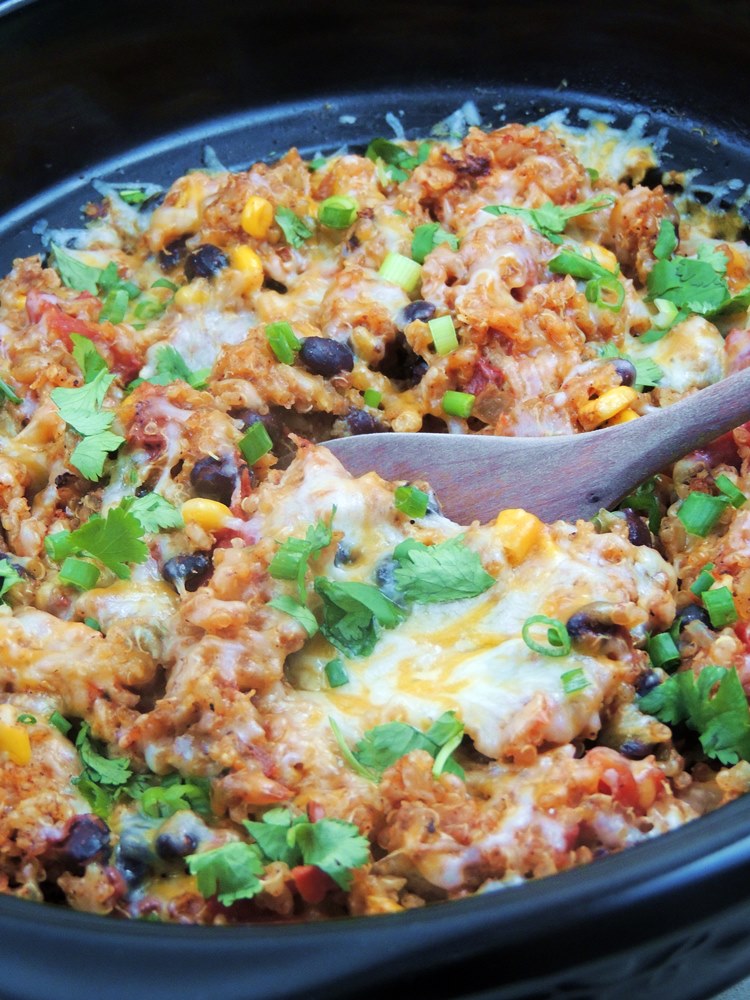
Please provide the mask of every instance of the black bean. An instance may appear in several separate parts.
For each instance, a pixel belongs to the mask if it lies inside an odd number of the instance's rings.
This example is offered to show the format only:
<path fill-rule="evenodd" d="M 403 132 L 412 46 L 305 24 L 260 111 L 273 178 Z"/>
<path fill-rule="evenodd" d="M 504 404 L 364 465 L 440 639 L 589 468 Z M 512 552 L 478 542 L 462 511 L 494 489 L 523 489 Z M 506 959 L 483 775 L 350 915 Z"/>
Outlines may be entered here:
<path fill-rule="evenodd" d="M 265 289 L 274 291 L 280 294 L 286 294 L 288 290 L 286 285 L 268 276 L 264 277 L 263 286 Z"/>
<path fill-rule="evenodd" d="M 636 738 L 627 738 L 619 748 L 619 752 L 628 759 L 635 760 L 640 760 L 653 753 L 655 744 L 645 743 Z"/>
<path fill-rule="evenodd" d="M 584 609 L 573 614 L 568 620 L 566 624 L 567 631 L 572 639 L 579 639 L 589 635 L 610 635 L 615 633 L 619 630 L 619 626 L 605 620 L 593 612 L 588 612 Z"/>
<path fill-rule="evenodd" d="M 426 300 L 416 300 L 403 307 L 400 311 L 396 319 L 396 324 L 401 330 L 410 323 L 418 320 L 426 322 L 434 317 L 436 310 L 436 306 Z"/>
<path fill-rule="evenodd" d="M 701 606 L 697 604 L 691 603 L 677 613 L 677 617 L 679 621 L 679 630 L 681 631 L 689 622 L 698 621 L 711 629 L 711 624 L 708 612 Z"/>
<path fill-rule="evenodd" d="M 421 432 L 432 433 L 448 433 L 448 427 L 446 423 L 442 418 L 429 414 L 425 414 L 422 424 Z"/>
<path fill-rule="evenodd" d="M 187 251 L 186 246 L 186 242 L 191 234 L 186 234 L 170 242 L 159 254 L 159 263 L 162 270 L 169 271 L 178 265 L 183 259 Z"/>
<path fill-rule="evenodd" d="M 184 857 L 194 852 L 198 844 L 198 839 L 186 832 L 179 833 L 165 832 L 156 836 L 155 847 L 158 856 L 165 860 L 169 860 Z"/>
<path fill-rule="evenodd" d="M 59 845 L 59 849 L 62 859 L 70 865 L 79 867 L 95 860 L 104 862 L 108 858 L 110 849 L 110 830 L 104 820 L 92 814 L 85 814 L 74 817 L 70 823 L 66 835 Z"/>
<path fill-rule="evenodd" d="M 185 261 L 184 268 L 185 276 L 189 282 L 200 277 L 209 279 L 214 277 L 219 271 L 228 266 L 228 258 L 219 248 L 212 244 L 201 244 L 196 250 L 189 254 Z"/>
<path fill-rule="evenodd" d="M 637 694 L 642 697 L 655 688 L 662 682 L 659 676 L 654 670 L 649 669 L 639 677 L 635 685 L 635 689 Z"/>
<path fill-rule="evenodd" d="M 228 456 L 221 458 L 206 456 L 196 462 L 190 474 L 190 481 L 197 496 L 218 501 L 229 506 L 237 481 L 238 475 L 236 466 L 232 458 Z"/>
<path fill-rule="evenodd" d="M 410 388 L 419 383 L 428 369 L 428 363 L 411 348 L 403 333 L 399 332 L 393 340 L 386 345 L 384 355 L 376 369 L 390 379 L 403 383 L 403 388 Z"/>
<path fill-rule="evenodd" d="M 633 386 L 636 379 L 636 370 L 635 366 L 630 360 L 623 358 L 615 358 L 610 361 L 620 379 L 621 385 L 628 386 Z"/>
<path fill-rule="evenodd" d="M 312 373 L 327 377 L 331 377 L 341 372 L 349 372 L 353 370 L 354 360 L 353 353 L 347 345 L 334 340 L 313 336 L 306 338 L 303 342 L 298 355 L 305 367 Z"/>
<path fill-rule="evenodd" d="M 375 433 L 387 430 L 373 415 L 362 409 L 352 408 L 348 412 L 345 419 L 351 435 L 358 435 Z"/>
<path fill-rule="evenodd" d="M 648 546 L 653 547 L 653 537 L 645 521 L 631 508 L 624 508 L 622 512 L 624 513 L 628 529 L 628 539 L 633 545 L 640 546 Z"/>
<path fill-rule="evenodd" d="M 148 834 L 147 830 L 137 825 L 124 827 L 115 854 L 114 862 L 116 866 L 122 873 L 129 886 L 135 885 L 143 880 L 155 860 L 155 856 L 147 838 Z"/>
<path fill-rule="evenodd" d="M 392 556 L 386 556 L 379 561 L 376 567 L 374 576 L 376 584 L 385 596 L 398 605 L 403 606 L 404 601 L 403 596 L 396 586 L 395 575 L 395 571 L 399 564 Z"/>
<path fill-rule="evenodd" d="M 334 559 L 334 565 L 338 567 L 349 564 L 354 561 L 354 557 L 352 549 L 343 541 L 338 544 Z"/>
<path fill-rule="evenodd" d="M 195 552 L 174 557 L 165 563 L 162 570 L 162 574 L 165 580 L 170 583 L 178 590 L 183 586 L 186 591 L 193 592 L 208 579 L 212 569 L 212 558 L 210 553 L 202 552 Z"/>

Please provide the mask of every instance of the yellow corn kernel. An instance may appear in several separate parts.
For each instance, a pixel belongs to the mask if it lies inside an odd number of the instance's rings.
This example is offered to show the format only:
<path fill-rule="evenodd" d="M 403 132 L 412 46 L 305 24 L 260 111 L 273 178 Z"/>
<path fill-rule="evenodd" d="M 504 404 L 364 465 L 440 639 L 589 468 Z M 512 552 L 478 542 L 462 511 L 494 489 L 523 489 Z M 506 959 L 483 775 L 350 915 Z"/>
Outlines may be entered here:
<path fill-rule="evenodd" d="M 209 532 L 222 528 L 232 516 L 230 509 L 224 504 L 214 500 L 202 498 L 194 498 L 186 501 L 182 504 L 181 510 L 182 516 L 186 524 L 195 524 Z"/>
<path fill-rule="evenodd" d="M 505 509 L 497 515 L 493 526 L 495 534 L 503 546 L 507 557 L 511 565 L 516 565 L 523 561 L 540 538 L 543 525 L 539 518 L 524 509 Z"/>
<path fill-rule="evenodd" d="M 631 408 L 629 407 L 621 411 L 608 421 L 607 422 L 607 426 L 613 426 L 631 421 L 639 418 L 639 414 Z"/>
<path fill-rule="evenodd" d="M 253 195 L 247 199 L 241 214 L 241 227 L 249 235 L 258 239 L 264 239 L 274 219 L 274 209 L 272 204 L 265 198 Z"/>
<path fill-rule="evenodd" d="M 254 291 L 260 288 L 264 279 L 264 271 L 262 261 L 258 254 L 250 246 L 240 245 L 230 251 L 230 265 L 244 276 L 244 291 Z"/>
<path fill-rule="evenodd" d="M 7 753 L 12 763 L 20 765 L 25 765 L 29 763 L 31 758 L 31 750 L 30 741 L 27 729 L 22 726 L 0 723 L 0 749 Z"/>
<path fill-rule="evenodd" d="M 617 272 L 619 265 L 616 256 L 609 250 L 597 243 L 588 240 L 585 244 L 594 260 L 603 267 L 615 273 Z"/>
<path fill-rule="evenodd" d="M 205 304 L 208 300 L 209 294 L 207 287 L 202 283 L 192 283 L 181 286 L 174 295 L 174 303 L 178 308 L 183 309 L 188 308 L 192 306 Z"/>
<path fill-rule="evenodd" d="M 617 414 L 629 407 L 639 394 L 632 388 L 627 386 L 620 386 L 606 390 L 601 396 L 584 404 L 580 409 L 580 416 L 587 427 L 597 427 Z"/>

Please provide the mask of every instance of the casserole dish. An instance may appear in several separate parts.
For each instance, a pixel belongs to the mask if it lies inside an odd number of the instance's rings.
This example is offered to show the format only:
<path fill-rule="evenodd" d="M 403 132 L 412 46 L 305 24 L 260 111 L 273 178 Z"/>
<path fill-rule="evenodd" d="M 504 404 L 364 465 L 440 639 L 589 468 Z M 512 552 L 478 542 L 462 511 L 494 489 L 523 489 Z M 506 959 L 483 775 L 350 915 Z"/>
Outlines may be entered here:
<path fill-rule="evenodd" d="M 215 935 L 179 937 L 180 929 L 134 928 L 122 933 L 119 926 L 99 929 L 99 924 L 69 915 L 49 914 L 50 927 L 67 927 L 57 919 L 70 916 L 64 951 L 42 969 L 20 968 L 9 995 L 49 995 L 47 975 L 59 976 L 62 982 L 54 991 L 58 993 L 85 977 L 89 986 L 99 964 L 95 938 L 104 934 L 106 959 L 102 964 L 102 978 L 96 982 L 97 993 L 115 996 L 132 990 L 131 966 L 122 946 L 113 945 L 119 934 L 124 933 L 122 944 L 133 936 L 139 953 L 138 976 L 142 975 L 150 952 L 161 968 L 149 985 L 158 984 L 159 993 L 181 995 L 196 987 L 198 977 L 192 968 L 188 986 L 182 976 L 182 948 L 197 956 L 202 943 L 206 950 L 206 960 L 201 965 L 221 968 L 221 986 L 226 995 L 298 995 L 369 995 L 389 982 L 409 983 L 409 990 L 419 995 L 482 995 L 513 996 L 554 995 L 553 989 L 561 996 L 617 996 L 627 972 L 622 964 L 607 967 L 603 956 L 609 949 L 593 929 L 607 926 L 607 935 L 625 947 L 614 950 L 625 952 L 633 940 L 628 925 L 635 922 L 632 906 L 646 907 L 649 913 L 640 915 L 644 926 L 650 928 L 650 944 L 635 962 L 628 989 L 638 985 L 644 993 L 658 988 L 667 973 L 676 989 L 681 974 L 691 985 L 678 987 L 685 996 L 693 989 L 703 990 L 706 984 L 698 986 L 683 961 L 664 963 L 664 946 L 679 959 L 680 947 L 719 944 L 732 955 L 737 943 L 734 933 L 718 932 L 727 922 L 718 919 L 716 913 L 731 914 L 733 924 L 739 920 L 740 901 L 723 895 L 725 882 L 738 885 L 743 862 L 739 839 L 732 837 L 733 849 L 723 852 L 721 838 L 715 839 L 716 824 L 700 823 L 703 833 L 700 841 L 669 837 L 670 851 L 648 864 L 645 850 L 632 854 L 642 860 L 617 868 L 612 860 L 597 866 L 600 882 L 587 882 L 583 872 L 568 880 L 568 891 L 551 883 L 542 887 L 552 894 L 545 903 L 539 894 L 532 896 L 529 887 L 514 895 L 455 904 L 453 909 L 408 920 L 379 921 L 377 930 L 345 923 L 332 928 L 287 928 L 278 932 L 251 928 L 242 937 L 231 931 L 219 944 Z M 390 101 L 403 105 L 415 132 L 435 120 L 435 108 L 444 109 L 448 90 L 437 86 L 431 89 L 411 89 L 406 98 L 395 90 L 353 95 L 332 108 L 319 108 L 319 102 L 289 103 L 285 108 L 265 109 L 233 122 L 224 122 L 212 130 L 211 138 L 222 157 L 232 162 L 282 149 L 294 141 L 311 148 L 324 141 L 328 145 L 332 127 L 340 115 L 353 118 L 370 134 Z M 138 154 L 138 172 L 143 179 L 144 170 L 162 171 L 168 160 L 170 175 L 196 161 L 196 144 L 206 139 L 206 126 L 190 136 L 178 138 L 164 149 L 152 149 L 153 158 Z M 678 903 L 680 885 L 683 892 L 710 885 L 715 906 L 701 898 L 696 907 L 701 914 L 700 933 L 675 937 L 674 911 L 684 914 L 689 909 L 684 898 Z M 531 89 L 505 84 L 502 89 L 511 116 L 530 116 L 551 108 L 553 93 L 532 89 L 538 101 L 535 107 Z M 13 254 L 34 248 L 31 225 L 42 211 L 41 204 L 28 206 L 7 220 L 8 246 Z M 705 135 L 691 132 L 695 119 L 680 121 L 681 148 L 674 147 L 681 164 L 702 163 L 705 156 Z M 29 929 L 22 910 L 17 907 L 9 911 L 10 924 L 5 938 L 13 955 L 24 955 L 19 936 L 23 933 L 36 942 L 28 955 L 38 951 L 40 940 Z M 48 202 L 43 211 L 48 215 L 52 209 L 61 223 L 81 200 L 75 186 L 68 185 L 57 192 L 61 197 L 53 207 Z M 313 35 L 305 34 L 306 41 L 313 37 L 317 51 L 329 43 L 331 34 L 340 39 L 341 31 L 334 15 L 346 16 L 332 7 L 319 12 L 320 18 L 336 30 L 324 37 L 316 20 Z M 286 58 L 294 63 L 294 38 L 272 19 L 269 36 L 276 44 L 282 38 L 291 46 Z M 698 851 L 706 876 L 691 882 L 695 868 L 690 861 L 698 844 L 712 844 L 707 860 L 704 849 Z M 729 172 L 740 170 L 742 147 L 737 139 L 722 167 Z M 597 941 L 589 955 L 596 958 L 599 968 L 570 972 L 578 964 L 585 965 L 585 954 L 579 951 L 584 938 L 587 946 Z M 716 986 L 734 976 L 743 962 L 739 948 L 733 965 L 724 961 Z M 438 48 L 451 33 L 450 11 L 439 12 L 441 31 L 435 43 Z M 37 63 L 41 54 L 54 61 L 42 43 L 51 22 L 45 20 L 37 37 Z M 77 32 L 76 39 L 80 45 L 87 31 L 78 11 L 69 27 Z M 426 939 L 431 951 L 439 944 L 440 962 L 424 964 Z M 65 143 L 56 167 L 70 170 L 69 144 Z M 557 913 L 561 918 L 545 930 L 539 914 L 544 910 L 546 914 Z M 450 97 L 477 93 L 465 85 L 454 87 Z M 24 173 L 24 158 L 21 150 L 11 175 Z M 55 81 L 72 80 L 64 65 L 55 73 Z M 114 38 L 117 31 L 127 32 L 121 23 L 111 25 L 106 38 Z M 278 953 L 292 952 L 296 960 L 292 969 Z M 503 25 L 514 25 L 513 10 L 503 11 Z M 34 7 L 6 15 L 15 19 L 28 16 Z M 94 168 L 95 174 L 110 174 L 114 168 L 106 165 Z M 138 15 L 143 9 L 137 4 L 130 12 L 142 31 Z M 475 23 L 462 18 L 453 30 L 468 28 Z M 78 60 L 76 67 L 79 89 L 85 72 Z M 108 135 L 101 156 L 114 151 Z M 10 22 L 17 43 L 20 21 Z M 631 884 L 632 890 L 615 893 L 615 887 Z M 91 117 L 91 105 L 80 118 L 81 124 Z M 273 122 L 273 142 L 268 146 L 269 123 Z M 260 965 L 260 955 L 270 959 L 267 969 Z M 362 86 L 373 84 L 367 75 L 358 81 Z M 548 957 L 551 964 L 544 968 L 541 959 L 541 953 Z M 64 108 L 67 117 L 70 111 L 70 90 Z M 28 919 L 37 925 L 41 919 L 33 912 Z M 657 871 L 669 870 L 669 877 L 657 878 Z M 669 917 L 660 904 L 670 900 Z M 739 817 L 744 803 L 731 807 Z M 624 923 L 615 911 L 630 914 Z M 159 24 L 151 24 L 155 37 L 159 36 Z M 571 911 L 582 914 L 577 922 L 570 917 Z M 292 8 L 288 13 L 301 16 L 301 8 Z M 102 27 L 101 15 L 97 13 L 96 30 Z M 14 96 L 9 80 L 9 108 Z M 198 12 L 181 10 L 180 18 Z M 624 110 L 633 112 L 638 106 L 637 101 Z M 9 73 L 13 72 L 13 56 L 8 59 Z M 639 944 L 643 944 L 643 934 L 635 932 Z M 228 37 L 222 37 L 225 52 L 229 43 Z M 78 947 L 70 947 L 79 932 Z M 356 964 L 347 968 L 342 957 Z M 42 122 L 36 136 L 45 134 Z M 249 151 L 250 143 L 264 144 Z M 651 846 L 649 859 L 658 857 Z M 334 958 L 329 957 L 329 946 L 335 950 Z M 56 5 L 46 8 L 48 18 Z M 84 161 L 74 160 L 79 170 Z M 10 941 L 19 942 L 19 948 L 12 947 Z M 280 121 L 287 131 L 277 130 Z M 498 976 L 497 965 L 504 967 Z"/>

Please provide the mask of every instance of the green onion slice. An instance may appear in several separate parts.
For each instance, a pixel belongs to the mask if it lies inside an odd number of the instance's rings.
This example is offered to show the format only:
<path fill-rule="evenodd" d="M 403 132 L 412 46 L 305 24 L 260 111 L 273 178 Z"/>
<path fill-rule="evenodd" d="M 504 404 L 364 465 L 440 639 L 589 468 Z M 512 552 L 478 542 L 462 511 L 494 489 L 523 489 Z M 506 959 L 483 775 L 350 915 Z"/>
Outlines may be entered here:
<path fill-rule="evenodd" d="M 374 389 L 368 389 L 364 391 L 363 396 L 365 404 L 373 408 L 378 408 L 382 400 L 382 392 Z"/>
<path fill-rule="evenodd" d="M 718 521 L 731 502 L 727 496 L 714 496 L 699 492 L 691 492 L 685 499 L 677 512 L 677 516 L 689 532 L 705 538 Z"/>
<path fill-rule="evenodd" d="M 67 720 L 64 717 L 59 711 L 55 710 L 49 717 L 49 722 L 65 736 L 72 728 L 72 724 Z"/>
<path fill-rule="evenodd" d="M 443 409 L 446 414 L 457 417 L 467 419 L 471 414 L 475 399 L 475 395 L 469 393 L 447 390 L 443 397 L 441 403 Z"/>
<path fill-rule="evenodd" d="M 36 724 L 37 720 L 36 717 L 29 713 L 21 713 L 17 718 L 16 722 L 22 724 L 31 725 Z"/>
<path fill-rule="evenodd" d="M 69 556 L 64 561 L 59 572 L 59 578 L 60 582 L 74 586 L 82 591 L 90 589 L 95 586 L 101 574 L 99 568 L 90 562 Z"/>
<path fill-rule="evenodd" d="M 565 672 L 561 676 L 561 680 L 564 693 L 568 697 L 589 686 L 589 682 L 582 667 L 579 667 Z"/>
<path fill-rule="evenodd" d="M 747 497 L 725 474 L 721 474 L 715 478 L 715 484 L 722 494 L 727 497 L 732 505 L 736 508 L 741 508 L 747 501 Z"/>
<path fill-rule="evenodd" d="M 713 628 L 720 628 L 735 623 L 738 619 L 738 614 L 731 591 L 726 587 L 720 587 L 715 589 L 705 591 L 702 595 L 702 599 L 709 616 Z"/>
<path fill-rule="evenodd" d="M 321 202 L 318 208 L 318 218 L 321 224 L 329 228 L 338 229 L 346 229 L 356 221 L 358 213 L 358 203 L 353 199 L 346 196 L 332 196 Z"/>
<path fill-rule="evenodd" d="M 327 680 L 331 688 L 341 687 L 349 682 L 349 676 L 342 660 L 337 658 L 328 662 L 324 668 Z"/>
<path fill-rule="evenodd" d="M 526 645 L 534 651 L 550 657 L 560 657 L 568 655 L 571 650 L 571 640 L 565 624 L 559 620 L 542 615 L 534 615 L 527 619 L 522 628 L 522 638 Z M 532 637 L 532 630 L 535 630 L 535 626 L 547 626 L 547 644 L 539 642 Z"/>
<path fill-rule="evenodd" d="M 680 652 L 673 638 L 668 631 L 653 636 L 649 639 L 647 648 L 649 656 L 654 666 L 669 670 L 675 669 L 680 664 Z"/>
<path fill-rule="evenodd" d="M 401 486 L 396 488 L 394 495 L 394 501 L 396 508 L 410 518 L 421 518 L 425 516 L 429 502 L 429 498 L 428 494 L 414 486 Z"/>
<path fill-rule="evenodd" d="M 273 444 L 269 435 L 262 423 L 258 422 L 250 426 L 239 442 L 239 448 L 249 465 L 254 465 L 258 460 L 272 449 Z"/>
<path fill-rule="evenodd" d="M 585 287 L 585 296 L 588 301 L 594 304 L 599 308 L 603 308 L 618 313 L 622 307 L 625 297 L 625 288 L 615 275 L 608 277 L 603 276 L 590 280 Z"/>
<path fill-rule="evenodd" d="M 715 567 L 715 563 L 708 563 L 703 568 L 698 576 L 690 588 L 691 592 L 697 596 L 710 589 L 716 581 L 711 572 Z"/>
<path fill-rule="evenodd" d="M 420 279 L 422 269 L 420 264 L 399 253 L 391 252 L 385 258 L 378 272 L 380 277 L 399 286 L 408 293 L 414 291 Z"/>
<path fill-rule="evenodd" d="M 102 632 L 102 628 L 99 622 L 95 619 L 91 617 L 84 617 L 83 623 L 93 630 L 97 631 Z"/>
<path fill-rule="evenodd" d="M 45 537 L 44 543 L 47 554 L 55 561 L 60 562 L 74 550 L 75 544 L 70 542 L 71 532 L 68 530 L 61 530 Z"/>
<path fill-rule="evenodd" d="M 293 364 L 296 353 L 301 348 L 301 342 L 296 336 L 290 324 L 283 321 L 266 325 L 265 334 L 271 349 L 277 359 L 282 363 L 289 365 Z"/>
<path fill-rule="evenodd" d="M 453 320 L 450 315 L 445 315 L 429 320 L 428 324 L 435 348 L 438 354 L 442 356 L 446 355 L 458 347 L 458 340 Z"/>

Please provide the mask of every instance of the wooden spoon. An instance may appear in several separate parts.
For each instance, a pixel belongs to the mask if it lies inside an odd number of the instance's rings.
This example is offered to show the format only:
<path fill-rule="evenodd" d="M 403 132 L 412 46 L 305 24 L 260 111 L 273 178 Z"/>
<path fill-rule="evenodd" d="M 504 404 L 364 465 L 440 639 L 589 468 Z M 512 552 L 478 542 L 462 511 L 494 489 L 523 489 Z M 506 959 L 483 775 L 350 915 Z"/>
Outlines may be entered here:
<path fill-rule="evenodd" d="M 610 508 L 643 480 L 668 466 L 671 462 L 750 419 L 750 369 L 746 369 L 671 406 L 620 425 L 577 435 L 529 438 L 423 433 L 383 433 L 345 438 L 325 443 L 351 474 L 359 475 L 374 470 L 388 480 L 428 480 L 448 517 L 465 525 L 475 519 L 490 521 L 503 508 L 523 507 L 545 520 L 591 518 L 601 507 Z"/>

